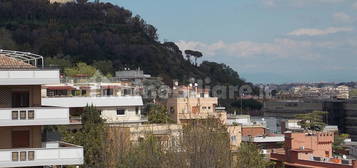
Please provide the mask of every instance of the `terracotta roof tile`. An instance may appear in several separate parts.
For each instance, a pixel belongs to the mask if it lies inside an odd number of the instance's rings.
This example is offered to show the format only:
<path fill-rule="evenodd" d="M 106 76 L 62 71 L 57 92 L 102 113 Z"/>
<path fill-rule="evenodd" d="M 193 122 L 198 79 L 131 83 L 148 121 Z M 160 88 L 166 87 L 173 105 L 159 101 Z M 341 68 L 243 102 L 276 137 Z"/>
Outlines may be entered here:
<path fill-rule="evenodd" d="M 6 68 L 23 69 L 29 69 L 36 68 L 36 67 L 32 65 L 16 59 L 14 58 L 12 58 L 2 54 L 0 54 L 0 68 Z"/>

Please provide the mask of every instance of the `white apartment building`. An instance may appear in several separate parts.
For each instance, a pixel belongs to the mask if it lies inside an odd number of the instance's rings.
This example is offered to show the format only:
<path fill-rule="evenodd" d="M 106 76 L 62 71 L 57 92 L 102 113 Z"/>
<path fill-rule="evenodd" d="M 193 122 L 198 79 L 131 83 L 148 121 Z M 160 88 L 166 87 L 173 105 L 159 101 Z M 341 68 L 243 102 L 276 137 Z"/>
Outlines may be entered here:
<path fill-rule="evenodd" d="M 29 53 L 19 52 L 14 51 L 0 50 L 0 143 L 0 167 L 43 167 L 52 166 L 75 165 L 79 165 L 83 164 L 83 147 L 59 141 L 49 141 L 43 135 L 45 126 L 54 125 L 67 125 L 70 123 L 69 118 L 69 109 L 65 107 L 47 107 L 41 106 L 42 102 L 41 95 L 41 85 L 55 83 L 59 82 L 59 69 L 46 69 L 37 67 L 38 63 L 43 65 L 43 59 L 41 56 Z"/>
<path fill-rule="evenodd" d="M 92 105 L 101 111 L 102 118 L 106 120 L 107 123 L 112 124 L 140 124 L 147 121 L 147 119 L 141 115 L 142 111 L 143 103 L 142 97 L 135 93 L 134 88 L 123 83 L 96 83 L 84 82 L 82 83 L 69 83 L 53 85 L 45 85 L 42 89 L 42 94 L 43 100 L 42 105 L 56 107 L 65 107 L 70 108 L 71 119 L 72 124 L 80 124 L 80 117 L 84 107 Z"/>
<path fill-rule="evenodd" d="M 336 89 L 338 93 L 337 96 L 337 98 L 344 99 L 349 99 L 349 95 L 350 89 L 348 86 L 342 85 L 340 87 L 339 85 Z"/>

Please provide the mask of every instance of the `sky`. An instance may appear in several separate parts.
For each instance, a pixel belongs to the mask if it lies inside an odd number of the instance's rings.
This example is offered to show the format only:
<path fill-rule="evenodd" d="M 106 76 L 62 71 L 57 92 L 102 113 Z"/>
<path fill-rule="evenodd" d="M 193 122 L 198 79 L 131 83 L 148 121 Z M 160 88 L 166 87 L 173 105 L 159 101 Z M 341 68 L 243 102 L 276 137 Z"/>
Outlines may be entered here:
<path fill-rule="evenodd" d="M 204 55 L 202 60 L 214 61 L 227 64 L 239 73 L 241 77 L 251 82 L 260 83 L 320 82 L 330 82 L 357 81 L 357 0 L 104 0 L 123 7 L 132 11 L 134 15 L 138 14 L 148 23 L 154 25 L 158 30 L 160 41 L 173 41 L 183 50 L 189 49 L 202 51 Z"/>

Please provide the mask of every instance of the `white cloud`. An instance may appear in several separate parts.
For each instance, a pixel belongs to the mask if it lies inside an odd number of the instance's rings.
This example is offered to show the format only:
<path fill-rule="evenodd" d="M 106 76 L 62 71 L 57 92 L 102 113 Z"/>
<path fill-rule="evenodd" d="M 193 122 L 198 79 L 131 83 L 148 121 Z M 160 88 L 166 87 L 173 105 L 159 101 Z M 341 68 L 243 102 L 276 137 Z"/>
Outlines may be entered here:
<path fill-rule="evenodd" d="M 301 36 L 318 36 L 332 34 L 340 32 L 348 32 L 353 31 L 353 28 L 349 27 L 328 27 L 330 28 L 322 29 L 316 29 L 306 28 L 298 29 L 288 33 L 288 35 Z"/>
<path fill-rule="evenodd" d="M 346 1 L 344 0 L 261 0 L 264 5 L 271 7 L 279 5 L 287 5 L 295 7 L 300 7 L 313 4 L 321 4 L 325 3 L 329 4 L 334 3 L 340 3 Z"/>
<path fill-rule="evenodd" d="M 309 60 L 313 59 L 320 58 L 320 54 L 318 52 L 314 52 L 312 48 L 327 48 L 332 47 L 336 44 L 333 42 L 323 42 L 301 41 L 284 38 L 282 39 L 276 39 L 269 43 L 263 43 L 247 41 L 243 41 L 232 43 L 228 43 L 221 41 L 216 42 L 210 44 L 201 42 L 193 41 L 179 41 L 175 43 L 183 50 L 190 49 L 202 51 L 206 56 L 211 57 L 223 55 L 227 56 L 244 58 L 263 57 L 270 56 L 270 58 L 285 58 L 292 57 L 298 59 Z"/>
<path fill-rule="evenodd" d="M 273 80 L 289 80 L 294 81 L 298 79 L 302 79 L 337 80 L 335 79 L 330 79 L 326 71 L 340 73 L 337 71 L 347 71 L 352 72 L 355 67 L 357 49 L 356 51 L 357 41 L 355 38 L 338 38 L 334 37 L 329 39 L 313 39 L 307 40 L 283 38 L 278 38 L 268 42 L 239 41 L 231 43 L 220 41 L 209 43 L 194 41 L 181 41 L 175 42 L 181 50 L 192 49 L 202 51 L 204 55 L 203 60 L 215 61 L 225 63 L 242 73 L 250 74 L 248 80 L 255 79 L 256 81 Z M 341 74 L 341 79 L 352 77 L 345 74 Z M 290 77 L 292 75 L 295 77 Z"/>
<path fill-rule="evenodd" d="M 348 23 L 349 23 L 353 21 L 352 17 L 343 12 L 338 12 L 333 14 L 333 19 L 335 22 Z"/>

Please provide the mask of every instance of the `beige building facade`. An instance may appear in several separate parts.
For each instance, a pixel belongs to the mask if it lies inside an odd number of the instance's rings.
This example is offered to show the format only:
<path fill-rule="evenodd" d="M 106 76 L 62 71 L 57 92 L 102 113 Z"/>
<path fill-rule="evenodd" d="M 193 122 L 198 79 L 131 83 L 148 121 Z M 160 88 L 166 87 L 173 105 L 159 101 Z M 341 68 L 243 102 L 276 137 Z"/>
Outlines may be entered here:
<path fill-rule="evenodd" d="M 205 119 L 212 118 L 219 118 L 224 125 L 226 122 L 227 116 L 225 111 L 215 111 L 218 104 L 218 97 L 209 97 L 209 90 L 199 89 L 194 87 L 184 86 L 173 89 L 173 93 L 171 97 L 167 99 L 166 106 L 168 109 L 168 113 L 171 119 L 178 123 L 178 124 L 187 122 L 189 120 Z"/>
<path fill-rule="evenodd" d="M 237 151 L 240 146 L 240 145 L 242 141 L 242 126 L 240 125 L 228 125 L 227 128 L 228 134 L 229 132 L 230 140 L 230 147 L 232 151 Z"/>

